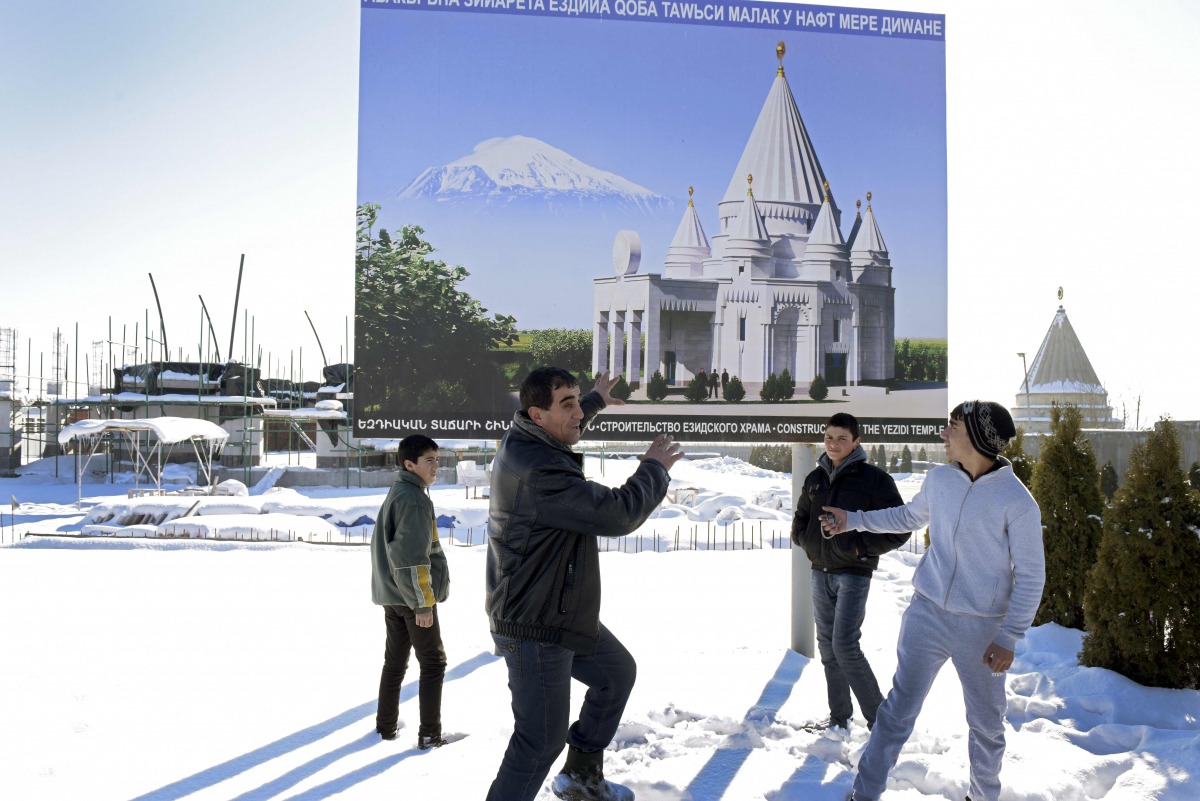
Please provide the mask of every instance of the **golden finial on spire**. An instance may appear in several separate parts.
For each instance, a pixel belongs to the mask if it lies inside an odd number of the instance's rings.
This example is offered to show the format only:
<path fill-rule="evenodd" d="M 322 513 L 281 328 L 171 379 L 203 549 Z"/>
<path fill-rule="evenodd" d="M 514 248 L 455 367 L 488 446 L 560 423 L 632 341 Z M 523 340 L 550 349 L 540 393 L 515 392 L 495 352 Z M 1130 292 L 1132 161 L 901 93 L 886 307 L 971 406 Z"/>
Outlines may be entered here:
<path fill-rule="evenodd" d="M 868 212 L 872 211 L 871 210 L 871 206 L 872 194 L 869 190 L 866 194 Z"/>
<path fill-rule="evenodd" d="M 747 195 L 752 197 L 752 186 L 753 178 L 752 174 L 748 174 L 747 180 L 748 184 L 748 188 Z"/>
<path fill-rule="evenodd" d="M 856 218 L 861 218 L 861 207 L 862 203 L 861 199 L 856 199 Z"/>
<path fill-rule="evenodd" d="M 824 202 L 828 203 L 830 199 L 829 196 L 829 184 L 827 180 L 823 181 L 824 195 Z"/>
<path fill-rule="evenodd" d="M 777 76 L 781 77 L 784 76 L 784 71 L 782 63 L 784 55 L 786 54 L 786 47 L 784 42 L 781 39 L 776 46 L 776 54 L 780 63 L 777 72 Z"/>
<path fill-rule="evenodd" d="M 1057 291 L 1057 297 L 1060 302 L 1063 298 L 1063 288 L 1060 286 Z"/>
<path fill-rule="evenodd" d="M 690 186 L 688 191 L 689 195 L 689 207 L 694 207 L 692 196 L 694 192 L 694 187 Z"/>

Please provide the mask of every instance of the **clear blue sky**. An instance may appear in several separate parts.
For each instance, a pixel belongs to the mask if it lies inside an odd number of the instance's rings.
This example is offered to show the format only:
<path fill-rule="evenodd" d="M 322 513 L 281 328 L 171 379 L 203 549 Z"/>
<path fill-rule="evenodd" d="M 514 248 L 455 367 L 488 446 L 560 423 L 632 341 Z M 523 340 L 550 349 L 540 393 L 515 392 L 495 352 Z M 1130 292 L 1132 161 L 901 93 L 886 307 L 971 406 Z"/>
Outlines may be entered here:
<path fill-rule="evenodd" d="M 0 4 L 0 325 L 19 329 L 20 372 L 30 345 L 35 368 L 58 326 L 73 349 L 75 323 L 83 345 L 106 337 L 110 315 L 117 335 L 155 313 L 147 273 L 153 271 L 170 321 L 169 344 L 195 352 L 200 330 L 198 294 L 204 294 L 226 350 L 239 253 L 248 254 L 241 306 L 254 316 L 256 344 L 285 363 L 303 348 L 306 374 L 315 379 L 316 345 L 302 311 L 309 310 L 329 352 L 342 347 L 352 310 L 353 232 L 358 137 L 359 7 L 355 0 L 207 0 L 199 3 L 13 1 Z M 952 397 L 988 396 L 1013 404 L 1022 381 L 1019 351 L 1035 352 L 1057 308 L 1056 288 L 1064 285 L 1066 309 L 1102 381 L 1131 418 L 1141 396 L 1143 422 L 1161 413 L 1200 420 L 1200 382 L 1185 355 L 1195 336 L 1196 283 L 1190 250 L 1175 245 L 1200 215 L 1200 164 L 1194 142 L 1200 123 L 1199 7 L 1195 3 L 1043 2 L 1016 0 L 1002 5 L 911 0 L 861 4 L 946 14 L 950 369 Z M 823 161 L 845 210 L 864 184 L 842 160 L 823 113 L 864 114 L 852 96 L 831 110 L 792 82 Z M 627 177 L 661 192 L 683 192 L 694 179 L 667 160 L 635 164 Z M 681 56 L 652 77 L 667 83 L 712 67 L 697 56 Z M 881 224 L 899 263 L 898 226 L 878 189 Z M 745 94 L 754 114 L 764 98 L 769 75 Z M 548 86 L 582 81 L 579 71 L 539 77 Z M 715 164 L 716 193 L 723 193 L 730 168 Z M 449 36 L 441 44 L 450 57 L 462 42 Z M 789 65 L 804 54 L 789 43 Z M 832 84 L 852 83 L 852 76 L 835 74 Z"/>

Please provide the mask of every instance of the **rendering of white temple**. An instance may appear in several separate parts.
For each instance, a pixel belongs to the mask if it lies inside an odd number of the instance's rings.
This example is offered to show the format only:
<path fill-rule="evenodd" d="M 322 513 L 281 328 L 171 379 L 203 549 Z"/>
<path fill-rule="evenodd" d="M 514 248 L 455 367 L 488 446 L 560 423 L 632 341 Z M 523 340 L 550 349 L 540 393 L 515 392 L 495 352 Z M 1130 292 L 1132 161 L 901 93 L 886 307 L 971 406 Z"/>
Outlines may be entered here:
<path fill-rule="evenodd" d="M 1101 383 L 1068 318 L 1064 308 L 1060 305 L 1018 392 L 1012 413 L 1015 424 L 1030 434 L 1048 433 L 1050 429 L 1050 411 L 1054 404 L 1073 404 L 1081 409 L 1084 429 L 1122 429 L 1125 423 L 1114 415 L 1108 400 L 1108 393 Z"/>
<path fill-rule="evenodd" d="M 790 371 L 800 393 L 819 374 L 831 387 L 886 382 L 894 375 L 894 291 L 890 258 L 867 192 L 867 210 L 856 217 L 847 238 L 841 233 L 841 216 L 783 71 L 784 43 L 775 48 L 781 65 L 723 199 L 717 205 L 720 233 L 708 239 L 691 198 L 669 248 L 661 274 L 639 273 L 640 241 L 635 231 L 619 231 L 614 249 L 615 276 L 594 279 L 593 372 L 607 370 L 641 386 L 658 369 L 671 387 L 685 385 L 701 370 L 724 370 L 739 377 L 752 397 L 769 375 Z"/>

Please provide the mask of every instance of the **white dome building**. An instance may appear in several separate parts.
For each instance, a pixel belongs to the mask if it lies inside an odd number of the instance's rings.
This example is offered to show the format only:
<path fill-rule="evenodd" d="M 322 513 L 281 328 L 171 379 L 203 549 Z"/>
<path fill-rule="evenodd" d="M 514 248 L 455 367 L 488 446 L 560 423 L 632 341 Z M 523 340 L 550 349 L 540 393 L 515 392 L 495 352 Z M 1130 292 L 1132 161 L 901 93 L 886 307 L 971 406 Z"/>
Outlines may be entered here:
<path fill-rule="evenodd" d="M 894 376 L 894 294 L 891 259 L 870 202 L 846 239 L 840 231 L 840 213 L 781 66 L 785 50 L 782 41 L 775 49 L 781 65 L 723 199 L 716 205 L 720 232 L 708 239 L 690 198 L 660 274 L 639 273 L 630 253 L 633 232 L 620 232 L 614 251 L 615 276 L 594 279 L 593 370 L 622 374 L 631 385 L 642 378 L 640 338 L 645 337 L 645 378 L 658 369 L 672 386 L 684 386 L 701 370 L 725 370 L 741 379 L 750 394 L 756 393 L 767 376 L 789 370 L 800 393 L 819 374 L 831 387 L 886 382 Z"/>

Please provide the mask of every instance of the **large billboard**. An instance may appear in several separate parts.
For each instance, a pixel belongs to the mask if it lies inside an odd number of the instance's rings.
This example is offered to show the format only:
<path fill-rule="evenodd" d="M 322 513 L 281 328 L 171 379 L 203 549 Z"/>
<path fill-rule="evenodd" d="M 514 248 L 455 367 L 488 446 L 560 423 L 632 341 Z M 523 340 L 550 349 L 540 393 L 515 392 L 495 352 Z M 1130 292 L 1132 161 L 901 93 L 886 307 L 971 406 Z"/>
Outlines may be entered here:
<path fill-rule="evenodd" d="M 685 441 L 819 441 L 825 419 L 838 410 L 856 414 L 873 440 L 935 440 L 946 414 L 946 178 L 944 17 L 937 15 L 778 3 L 608 0 L 365 0 L 362 4 L 356 293 L 355 430 L 359 436 L 497 438 L 512 421 L 520 381 L 532 366 L 551 361 L 588 380 L 608 370 L 629 401 L 606 411 L 586 432 L 589 439 L 628 440 L 663 430 Z"/>

